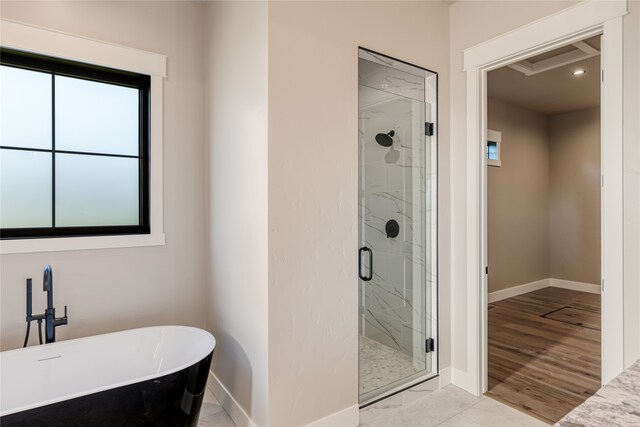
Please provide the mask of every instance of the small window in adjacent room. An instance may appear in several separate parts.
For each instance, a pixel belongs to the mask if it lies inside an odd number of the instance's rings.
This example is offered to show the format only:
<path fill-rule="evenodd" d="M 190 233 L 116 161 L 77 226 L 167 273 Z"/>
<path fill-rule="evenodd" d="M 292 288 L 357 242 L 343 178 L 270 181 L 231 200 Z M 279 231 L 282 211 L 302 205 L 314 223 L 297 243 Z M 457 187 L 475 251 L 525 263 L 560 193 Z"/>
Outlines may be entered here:
<path fill-rule="evenodd" d="M 501 132 L 489 129 L 487 133 L 488 138 L 486 147 L 487 165 L 501 167 Z"/>
<path fill-rule="evenodd" d="M 149 207 L 149 104 L 150 76 L 2 48 L 0 52 L 0 236 L 4 239 L 135 234 L 150 234 Z"/>

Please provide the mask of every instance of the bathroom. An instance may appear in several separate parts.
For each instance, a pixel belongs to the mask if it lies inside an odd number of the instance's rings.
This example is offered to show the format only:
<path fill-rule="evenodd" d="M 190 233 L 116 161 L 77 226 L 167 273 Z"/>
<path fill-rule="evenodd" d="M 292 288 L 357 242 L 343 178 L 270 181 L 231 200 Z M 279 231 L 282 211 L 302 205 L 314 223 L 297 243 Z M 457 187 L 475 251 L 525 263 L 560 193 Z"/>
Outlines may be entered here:
<path fill-rule="evenodd" d="M 441 387 L 452 382 L 473 393 L 463 374 L 467 371 L 467 317 L 459 313 L 465 306 L 466 190 L 465 83 L 461 60 L 462 50 L 568 7 L 568 3 L 529 2 L 526 14 L 514 3 L 503 4 L 432 1 L 416 2 L 259 2 L 152 1 L 147 2 L 1 1 L 0 19 L 34 27 L 166 57 L 166 68 L 157 74 L 162 81 L 161 126 L 151 130 L 162 137 L 151 153 L 152 231 L 143 240 L 131 235 L 100 238 L 43 239 L 0 242 L 0 350 L 21 348 L 25 337 L 25 278 L 33 278 L 33 311 L 38 314 L 46 305 L 46 294 L 40 290 L 44 265 L 52 265 L 55 279 L 55 306 L 60 314 L 68 306 L 68 324 L 56 329 L 58 341 L 159 325 L 187 325 L 210 331 L 216 342 L 208 385 L 236 425 L 277 426 L 305 426 L 334 415 L 338 421 L 315 424 L 357 426 L 359 413 L 359 291 L 357 253 L 360 246 L 358 48 L 369 49 L 437 73 L 437 234 L 437 370 Z M 637 36 L 639 8 L 631 1 L 626 19 Z M 468 25 L 474 15 L 483 19 L 482 29 Z M 625 258 L 637 252 L 631 235 Z M 499 10 L 514 16 L 513 22 L 499 17 Z M 640 325 L 640 319 L 629 312 L 627 321 Z M 38 345 L 33 327 L 29 346 Z"/>

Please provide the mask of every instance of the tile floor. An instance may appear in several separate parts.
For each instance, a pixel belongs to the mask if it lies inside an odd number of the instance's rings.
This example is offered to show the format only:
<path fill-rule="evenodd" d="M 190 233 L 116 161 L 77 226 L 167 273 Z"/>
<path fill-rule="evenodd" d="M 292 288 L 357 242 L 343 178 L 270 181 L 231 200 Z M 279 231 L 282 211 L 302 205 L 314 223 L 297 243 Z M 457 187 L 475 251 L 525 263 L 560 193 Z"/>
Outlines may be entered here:
<path fill-rule="evenodd" d="M 204 399 L 199 418 L 198 427 L 235 427 L 235 425 L 224 409 L 219 403 L 209 388 L 207 388 Z"/>
<path fill-rule="evenodd" d="M 513 427 L 547 427 L 545 423 L 487 397 L 475 397 L 454 386 L 448 386 L 441 390 L 427 393 L 421 397 L 407 404 L 402 404 L 392 398 L 378 403 L 361 411 L 360 418 L 361 422 L 360 427 Z M 236 427 L 233 422 L 209 390 L 207 390 L 199 421 L 198 427 Z"/>
<path fill-rule="evenodd" d="M 359 336 L 359 391 L 360 395 L 374 390 L 415 374 L 424 370 L 425 363 L 423 359 L 421 369 L 415 366 L 413 359 L 409 356 L 397 350 L 382 344 L 372 339 L 363 336 Z"/>
<path fill-rule="evenodd" d="M 360 412 L 360 427 L 508 427 L 547 427 L 545 423 L 485 396 L 475 397 L 454 386 L 447 386 L 441 390 L 427 393 L 413 402 L 399 406 L 399 404 L 379 402 L 372 408 L 366 408 Z M 374 408 L 381 404 L 387 408 Z"/>

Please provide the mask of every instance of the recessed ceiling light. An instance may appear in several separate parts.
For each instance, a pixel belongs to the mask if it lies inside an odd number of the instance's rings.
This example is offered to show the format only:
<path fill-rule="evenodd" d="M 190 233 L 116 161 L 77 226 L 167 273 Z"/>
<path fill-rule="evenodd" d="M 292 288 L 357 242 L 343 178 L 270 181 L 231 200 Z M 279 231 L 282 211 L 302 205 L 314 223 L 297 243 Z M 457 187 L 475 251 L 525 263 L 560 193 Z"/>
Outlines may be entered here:
<path fill-rule="evenodd" d="M 586 72 L 586 70 L 584 69 L 577 69 L 579 70 L 575 70 L 572 74 L 572 75 L 576 76 L 585 74 Z"/>

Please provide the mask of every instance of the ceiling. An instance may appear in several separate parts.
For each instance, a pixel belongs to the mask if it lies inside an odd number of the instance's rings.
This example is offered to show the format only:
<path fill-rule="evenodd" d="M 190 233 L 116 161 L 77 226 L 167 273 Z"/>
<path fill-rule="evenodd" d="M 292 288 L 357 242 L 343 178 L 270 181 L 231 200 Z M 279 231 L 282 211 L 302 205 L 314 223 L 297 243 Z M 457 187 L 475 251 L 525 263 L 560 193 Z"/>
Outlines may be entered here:
<path fill-rule="evenodd" d="M 488 87 L 488 97 L 496 99 L 545 114 L 555 114 L 600 106 L 600 55 L 593 56 L 528 76 L 521 72 L 508 66 L 489 72 L 487 77 Z M 531 65 L 563 55 L 575 48 L 570 46 L 566 46 L 527 59 Z M 584 41 L 591 46 L 600 50 L 599 37 Z M 577 69 L 586 69 L 586 74 L 574 77 L 571 73 Z"/>

